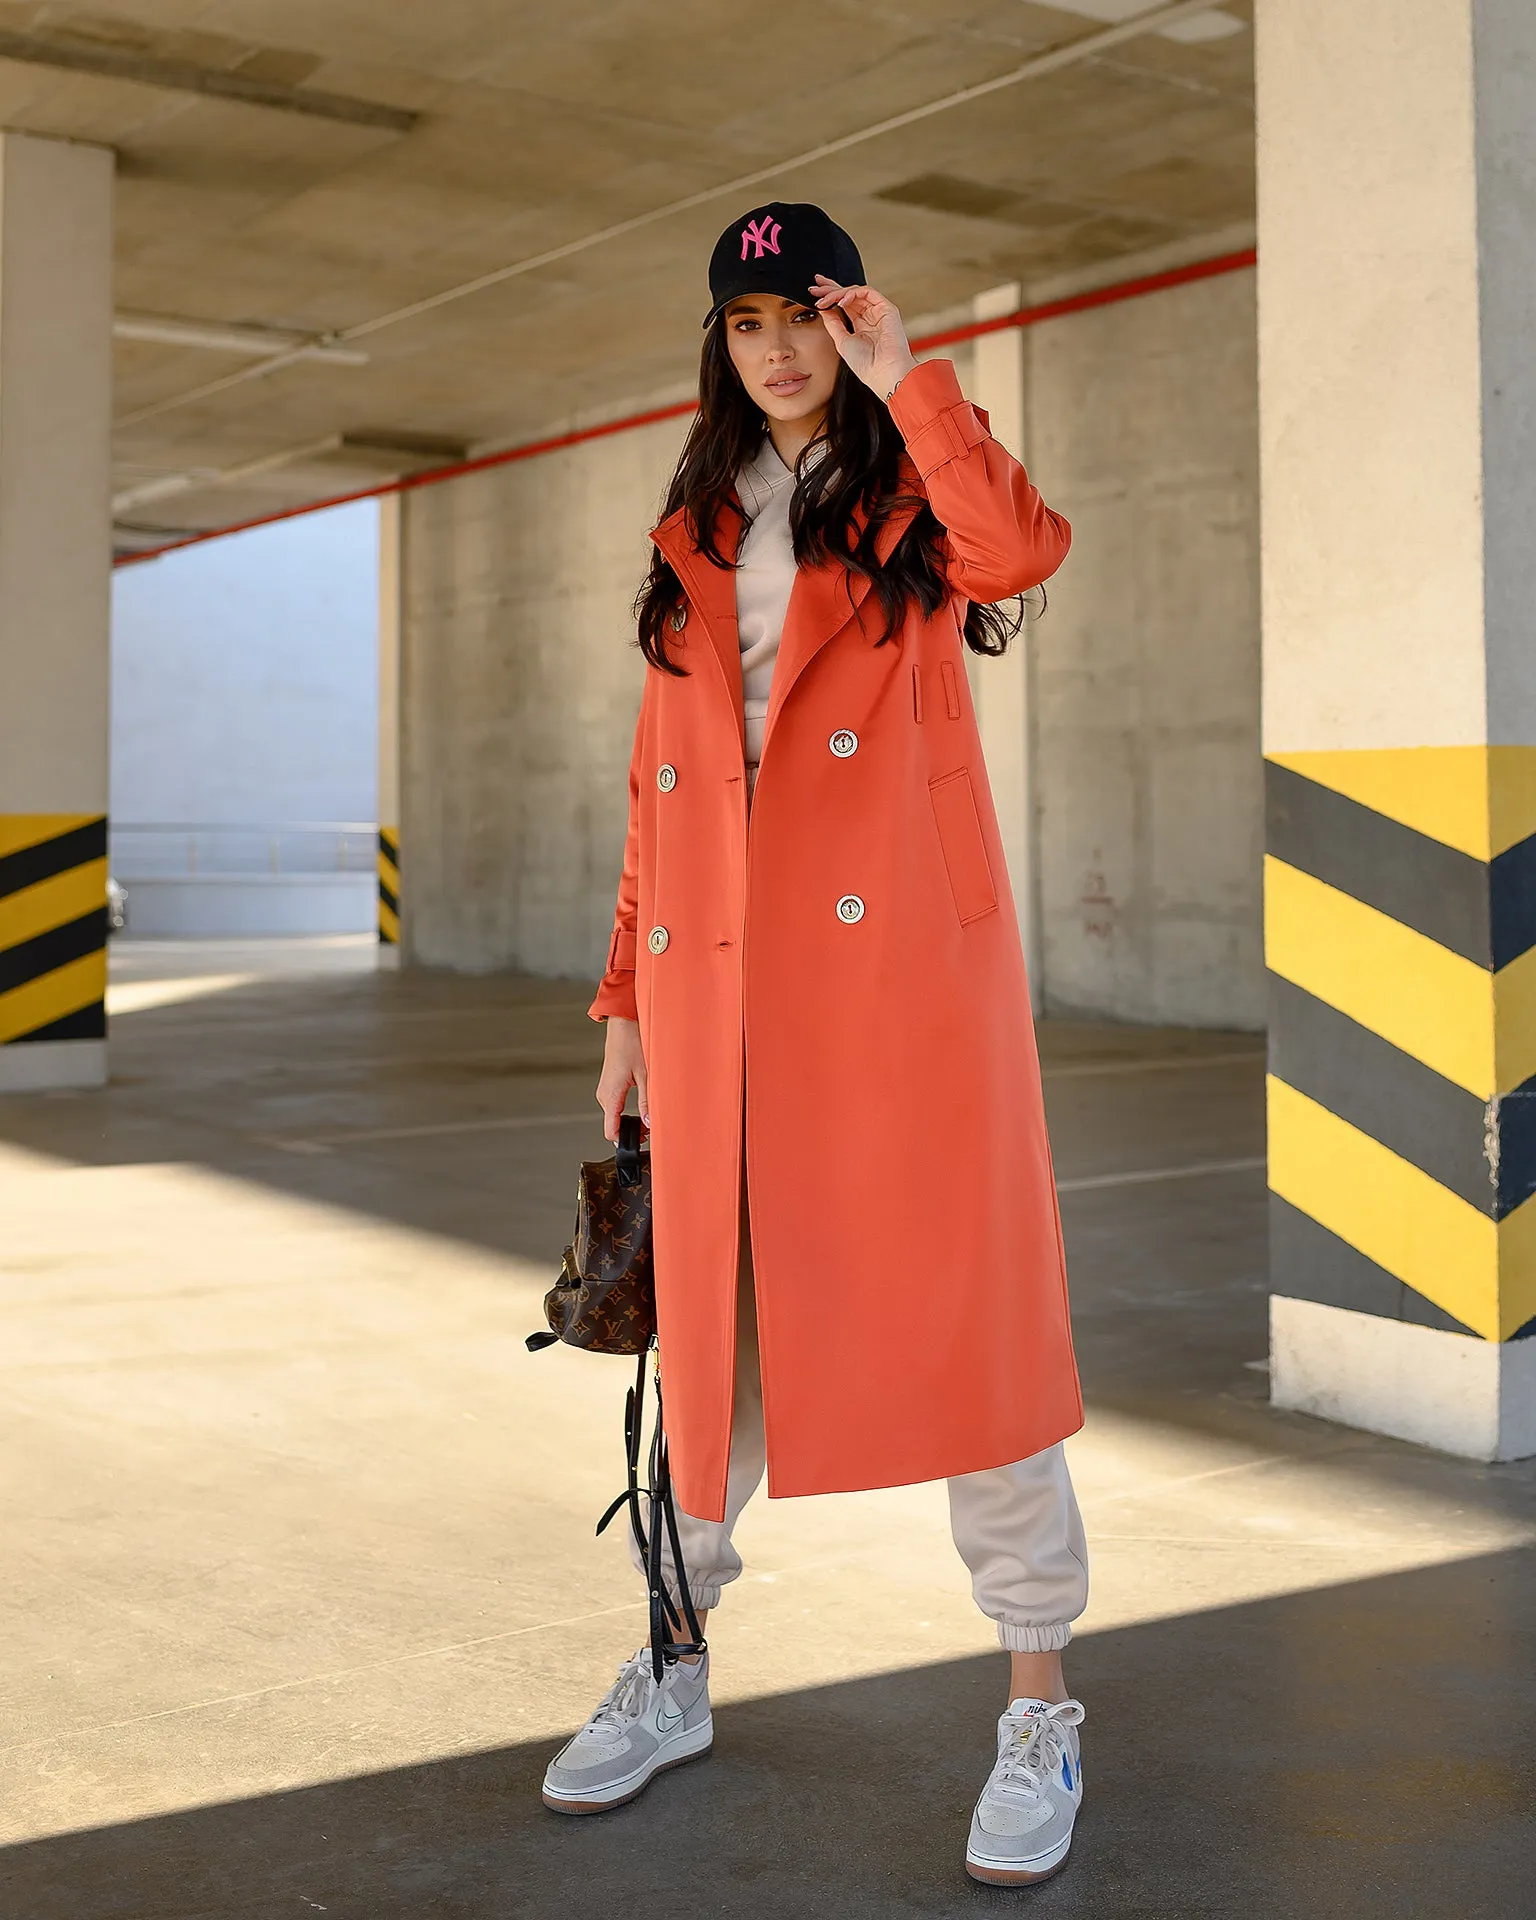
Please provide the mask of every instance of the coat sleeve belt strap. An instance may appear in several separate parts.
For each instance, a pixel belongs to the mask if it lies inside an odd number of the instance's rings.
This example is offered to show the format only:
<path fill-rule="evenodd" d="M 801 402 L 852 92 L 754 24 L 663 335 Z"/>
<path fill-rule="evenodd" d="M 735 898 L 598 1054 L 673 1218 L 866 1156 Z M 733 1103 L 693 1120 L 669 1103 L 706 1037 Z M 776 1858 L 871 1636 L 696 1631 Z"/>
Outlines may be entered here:
<path fill-rule="evenodd" d="M 969 404 L 946 409 L 914 431 L 907 440 L 908 452 L 923 479 L 949 461 L 963 458 L 970 450 L 988 438 L 987 431 Z"/>
<path fill-rule="evenodd" d="M 616 928 L 611 937 L 606 971 L 611 974 L 617 971 L 633 971 L 636 966 L 637 935 L 634 930 L 625 930 Z"/>

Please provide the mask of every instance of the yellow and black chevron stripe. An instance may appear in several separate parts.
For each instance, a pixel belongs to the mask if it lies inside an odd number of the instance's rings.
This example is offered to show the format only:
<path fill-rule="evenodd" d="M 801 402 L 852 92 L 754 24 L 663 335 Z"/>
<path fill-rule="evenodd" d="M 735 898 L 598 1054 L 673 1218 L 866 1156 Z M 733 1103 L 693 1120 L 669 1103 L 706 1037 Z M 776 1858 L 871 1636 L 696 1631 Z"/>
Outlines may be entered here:
<path fill-rule="evenodd" d="M 1283 754 L 1266 760 L 1265 950 L 1270 981 L 1269 1142 L 1272 1291 L 1498 1341 L 1536 1332 L 1536 748 L 1422 748 Z"/>
<path fill-rule="evenodd" d="M 381 944 L 398 945 L 400 936 L 400 837 L 398 828 L 381 826 L 378 833 L 378 939 Z"/>
<path fill-rule="evenodd" d="M 0 1044 L 105 1038 L 107 907 L 107 821 L 99 815 L 0 815 Z"/>

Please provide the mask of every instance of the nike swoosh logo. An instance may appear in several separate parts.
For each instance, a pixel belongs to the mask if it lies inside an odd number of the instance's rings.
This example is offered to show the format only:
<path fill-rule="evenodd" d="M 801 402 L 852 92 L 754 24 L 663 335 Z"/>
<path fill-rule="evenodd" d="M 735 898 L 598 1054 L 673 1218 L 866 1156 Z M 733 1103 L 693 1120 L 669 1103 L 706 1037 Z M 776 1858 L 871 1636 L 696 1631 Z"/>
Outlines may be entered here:
<path fill-rule="evenodd" d="M 681 1724 L 686 1715 L 686 1710 L 681 1711 L 671 1714 L 663 1707 L 658 1707 L 657 1714 L 657 1720 L 658 1730 L 663 1733 L 670 1732 Z"/>

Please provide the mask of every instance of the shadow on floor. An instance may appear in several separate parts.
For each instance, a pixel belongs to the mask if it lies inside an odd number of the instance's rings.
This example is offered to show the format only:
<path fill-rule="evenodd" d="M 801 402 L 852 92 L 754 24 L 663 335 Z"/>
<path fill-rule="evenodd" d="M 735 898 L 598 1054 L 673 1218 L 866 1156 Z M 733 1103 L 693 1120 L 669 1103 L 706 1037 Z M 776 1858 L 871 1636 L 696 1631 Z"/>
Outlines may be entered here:
<path fill-rule="evenodd" d="M 590 985 L 526 977 L 354 972 L 231 977 L 237 984 L 174 1004 L 150 1005 L 113 1021 L 111 1086 L 100 1091 L 0 1098 L 0 1139 L 77 1164 L 105 1166 L 183 1159 L 294 1194 L 544 1263 L 556 1263 L 568 1228 L 576 1159 L 605 1151 L 593 1094 L 602 1054 L 602 1029 L 586 1017 Z M 1257 1036 L 1049 1021 L 1040 1032 L 1049 1071 L 1066 1067 L 1069 1077 L 1047 1089 L 1063 1172 L 1091 1176 L 1170 1159 L 1221 1159 L 1262 1153 L 1262 1044 Z M 1219 1059 L 1210 1071 L 1094 1076 L 1150 1056 Z"/>
<path fill-rule="evenodd" d="M 1002 1665 L 991 1655 L 733 1705 L 718 1712 L 715 1756 L 661 1780 L 639 1803 L 599 1819 L 562 1819 L 541 1809 L 536 1790 L 552 1741 L 514 1747 L 0 1850 L 0 1912 L 9 1920 L 265 1920 L 322 1913 L 339 1920 L 893 1920 L 994 1909 L 1159 1920 L 1210 1914 L 1252 1920 L 1513 1920 L 1536 1909 L 1536 1717 L 1509 1677 L 1536 1669 L 1536 1550 L 1524 1550 L 1086 1637 L 1073 1651 L 1073 1682 L 1091 1708 L 1084 1740 L 1088 1799 L 1071 1865 L 1055 1882 L 1019 1893 L 973 1887 L 961 1867 L 969 1808 L 987 1768 Z"/>
<path fill-rule="evenodd" d="M 182 1160 L 275 1191 L 523 1259 L 552 1275 L 569 1234 L 577 1159 L 606 1153 L 593 1097 L 603 1031 L 586 1017 L 590 984 L 508 974 L 474 977 L 420 970 L 373 972 L 370 959 L 331 956 L 308 972 L 302 955 L 254 978 L 252 949 L 186 948 L 160 958 L 150 944 L 118 950 L 133 978 L 154 981 L 156 971 L 220 974 L 238 983 L 114 1020 L 112 1086 L 96 1092 L 0 1098 L 0 1140 L 71 1163 L 106 1167 Z M 1318 1424 L 1267 1410 L 1267 1253 L 1262 1040 L 1260 1035 L 1048 1019 L 1039 1032 L 1072 1286 L 1074 1332 L 1086 1396 L 1093 1406 L 1306 1455 L 1318 1445 Z M 1433 1484 L 1484 1505 L 1527 1510 L 1536 1468 L 1482 1468 L 1383 1442 L 1352 1456 L 1358 1469 L 1407 1485 Z M 1232 1170 L 1170 1180 L 1072 1188 L 1131 1170 L 1238 1162 Z"/>
<path fill-rule="evenodd" d="M 353 972 L 261 976 L 168 1005 L 149 1005 L 112 1021 L 111 1085 L 95 1091 L 0 1097 L 0 1140 L 80 1165 L 113 1167 L 179 1160 L 405 1227 L 555 1264 L 569 1223 L 576 1158 L 605 1151 L 594 1096 L 603 1031 L 584 1015 L 591 989 L 583 984 L 506 975 L 475 979 L 435 973 Z M 554 1125 L 522 1125 L 549 1115 Z"/>

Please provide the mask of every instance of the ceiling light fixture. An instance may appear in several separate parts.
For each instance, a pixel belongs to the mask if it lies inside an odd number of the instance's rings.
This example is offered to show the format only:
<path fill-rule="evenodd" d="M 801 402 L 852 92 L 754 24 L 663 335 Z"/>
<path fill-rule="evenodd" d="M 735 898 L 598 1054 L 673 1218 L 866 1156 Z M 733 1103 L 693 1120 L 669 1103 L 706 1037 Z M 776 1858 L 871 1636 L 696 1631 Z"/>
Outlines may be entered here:
<path fill-rule="evenodd" d="M 115 494 L 112 501 L 113 516 L 190 492 L 237 485 L 274 471 L 309 461 L 324 461 L 328 467 L 338 466 L 398 476 L 464 458 L 467 449 L 462 441 L 403 430 L 362 429 L 335 433 L 222 469 L 191 469 L 146 480 Z"/>
<path fill-rule="evenodd" d="M 1197 44 L 1239 35 L 1247 31 L 1247 23 L 1215 6 L 1155 30 L 1163 37 L 1187 44 Z M 1049 0 L 1049 4 L 1067 12 L 1108 23 L 1117 23 L 1135 16 L 1141 0 Z"/>
<path fill-rule="evenodd" d="M 113 319 L 114 338 L 261 357 L 290 352 L 297 358 L 323 359 L 339 365 L 359 366 L 368 364 L 369 355 L 361 350 L 342 346 L 302 332 L 262 326 L 203 322 L 150 313 L 119 311 Z"/>

